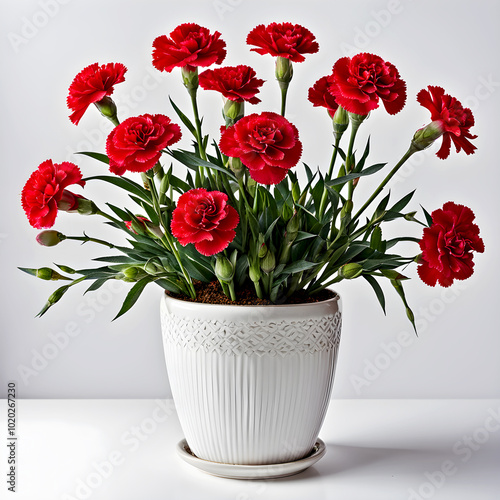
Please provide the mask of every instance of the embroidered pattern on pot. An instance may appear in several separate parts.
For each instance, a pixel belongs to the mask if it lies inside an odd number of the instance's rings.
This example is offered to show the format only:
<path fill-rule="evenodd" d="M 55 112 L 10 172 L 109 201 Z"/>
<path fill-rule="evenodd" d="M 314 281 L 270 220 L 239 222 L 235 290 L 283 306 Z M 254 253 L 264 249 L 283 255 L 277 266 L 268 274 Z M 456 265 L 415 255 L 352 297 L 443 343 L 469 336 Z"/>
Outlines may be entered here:
<path fill-rule="evenodd" d="M 295 320 L 240 322 L 200 319 L 186 319 L 162 309 L 162 321 L 166 327 L 163 330 L 165 338 L 171 344 L 181 347 L 186 347 L 193 351 L 203 350 L 207 353 L 215 352 L 219 354 L 235 354 L 284 356 L 295 353 L 313 353 L 327 351 L 338 348 L 340 340 L 341 322 L 341 311 L 318 318 L 310 318 L 302 320 Z"/>

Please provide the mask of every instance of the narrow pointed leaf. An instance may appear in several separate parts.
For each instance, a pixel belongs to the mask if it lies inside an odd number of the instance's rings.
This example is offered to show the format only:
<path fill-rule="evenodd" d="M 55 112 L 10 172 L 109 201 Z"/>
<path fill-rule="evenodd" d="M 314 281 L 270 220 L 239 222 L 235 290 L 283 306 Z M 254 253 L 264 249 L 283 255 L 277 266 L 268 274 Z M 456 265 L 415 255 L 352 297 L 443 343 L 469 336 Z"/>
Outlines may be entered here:
<path fill-rule="evenodd" d="M 151 277 L 146 277 L 135 283 L 128 293 L 126 297 L 120 310 L 113 320 L 115 320 L 127 312 L 136 302 L 142 293 L 146 285 L 151 282 Z"/>

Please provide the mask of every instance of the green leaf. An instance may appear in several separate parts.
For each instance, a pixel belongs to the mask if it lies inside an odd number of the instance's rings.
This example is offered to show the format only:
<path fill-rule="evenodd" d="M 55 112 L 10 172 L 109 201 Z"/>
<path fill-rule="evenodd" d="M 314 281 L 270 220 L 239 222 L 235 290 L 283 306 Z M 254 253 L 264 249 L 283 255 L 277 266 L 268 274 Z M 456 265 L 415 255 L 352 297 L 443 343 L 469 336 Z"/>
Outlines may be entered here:
<path fill-rule="evenodd" d="M 230 170 L 226 168 L 204 160 L 192 153 L 188 151 L 178 150 L 174 150 L 170 152 L 170 153 L 174 158 L 189 168 L 197 170 L 201 166 L 215 170 L 220 171 L 233 180 L 238 181 L 234 175 Z"/>
<path fill-rule="evenodd" d="M 401 299 L 405 307 L 407 316 L 411 323 L 413 327 L 416 334 L 417 332 L 415 323 L 414 314 L 408 304 L 405 295 L 403 286 L 400 280 L 391 279 L 391 283 L 397 292 Z"/>
<path fill-rule="evenodd" d="M 426 220 L 427 224 L 429 227 L 432 226 L 433 222 L 432 216 L 428 213 L 426 209 L 421 205 L 421 207 L 424 213 Z"/>
<path fill-rule="evenodd" d="M 141 261 L 137 261 L 137 260 L 132 258 L 125 255 L 120 255 L 118 256 L 107 256 L 95 258 L 93 260 L 95 261 L 112 263 L 113 264 L 128 264 L 132 265 L 141 263 Z"/>
<path fill-rule="evenodd" d="M 398 237 L 387 241 L 386 244 L 386 250 L 392 247 L 398 243 L 402 241 L 408 241 L 416 243 L 417 243 L 421 242 L 419 238 L 411 237 Z"/>
<path fill-rule="evenodd" d="M 361 172 L 364 166 L 366 160 L 369 154 L 370 148 L 370 137 L 368 137 L 367 143 L 363 154 L 359 161 L 356 162 L 355 167 L 355 172 Z"/>
<path fill-rule="evenodd" d="M 95 280 L 87 289 L 83 294 L 84 295 L 88 292 L 94 291 L 98 289 L 106 283 L 109 279 L 114 279 L 111 277 L 107 277 L 105 278 L 100 278 Z"/>
<path fill-rule="evenodd" d="M 196 129 L 192 122 L 189 119 L 176 105 L 170 97 L 169 98 L 170 102 L 175 111 L 185 126 L 186 126 L 193 136 L 197 137 L 197 134 Z"/>
<path fill-rule="evenodd" d="M 364 274 L 362 275 L 372 287 L 375 293 L 384 313 L 385 314 L 386 314 L 385 303 L 385 297 L 383 291 L 378 282 L 373 276 Z"/>
<path fill-rule="evenodd" d="M 407 205 L 413 196 L 415 192 L 415 190 L 414 190 L 399 200 L 394 206 L 390 208 L 390 211 L 397 212 L 401 212 Z"/>
<path fill-rule="evenodd" d="M 151 277 L 146 277 L 134 284 L 134 285 L 128 293 L 126 297 L 120 310 L 113 320 L 113 321 L 127 312 L 136 302 L 143 291 L 146 285 L 151 282 Z"/>
<path fill-rule="evenodd" d="M 94 152 L 75 152 L 75 154 L 78 154 L 90 157 L 106 164 L 109 164 L 109 159 L 105 154 Z"/>
<path fill-rule="evenodd" d="M 127 178 L 118 176 L 115 177 L 111 176 L 94 176 L 83 179 L 86 181 L 95 180 L 99 180 L 110 183 L 135 195 L 139 197 L 145 201 L 151 204 L 152 203 L 150 195 L 148 191 L 143 187 L 137 183 Z"/>
<path fill-rule="evenodd" d="M 283 273 L 286 273 L 291 274 L 301 272 L 312 268 L 318 266 L 318 264 L 313 262 L 309 262 L 304 260 L 297 260 L 283 269 Z"/>
<path fill-rule="evenodd" d="M 170 182 L 171 186 L 178 192 L 182 194 L 190 190 L 195 186 L 192 183 L 191 185 L 184 181 L 174 175 L 171 175 Z"/>
<path fill-rule="evenodd" d="M 387 163 L 380 163 L 366 168 L 362 172 L 352 173 L 342 176 L 327 182 L 327 185 L 330 187 L 346 183 L 351 180 L 364 176 L 372 175 L 382 169 Z"/>
<path fill-rule="evenodd" d="M 176 283 L 166 278 L 161 278 L 154 281 L 154 282 L 162 288 L 173 293 L 178 293 L 176 294 L 182 293 L 182 291 Z"/>
<path fill-rule="evenodd" d="M 270 236 L 271 236 L 273 230 L 277 223 L 280 219 L 280 217 L 277 217 L 269 226 L 264 236 L 264 240 L 265 242 L 269 241 Z"/>
<path fill-rule="evenodd" d="M 311 238 L 314 238 L 318 235 L 302 231 L 298 231 L 297 236 L 294 241 L 296 242 L 300 242 L 299 241 Z"/>

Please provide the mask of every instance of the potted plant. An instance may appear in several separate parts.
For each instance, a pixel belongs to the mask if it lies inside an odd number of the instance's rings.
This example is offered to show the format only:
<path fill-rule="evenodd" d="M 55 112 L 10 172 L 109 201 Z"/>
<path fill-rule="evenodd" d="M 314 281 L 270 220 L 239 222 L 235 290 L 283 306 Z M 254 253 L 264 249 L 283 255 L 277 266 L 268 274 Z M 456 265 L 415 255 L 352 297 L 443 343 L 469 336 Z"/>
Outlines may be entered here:
<path fill-rule="evenodd" d="M 175 121 L 163 114 L 146 114 L 120 119 L 111 95 L 128 70 L 121 63 L 93 64 L 82 70 L 71 83 L 67 102 L 75 125 L 93 103 L 115 126 L 106 140 L 106 152 L 80 152 L 106 164 L 111 174 L 84 178 L 76 163 L 43 161 L 22 190 L 22 204 L 32 227 L 44 230 L 36 236 L 39 243 L 50 247 L 68 239 L 110 247 L 110 254 L 98 258 L 96 267 L 75 270 L 65 265 L 22 270 L 46 280 L 66 281 L 50 297 L 38 315 L 44 315 L 70 288 L 82 282 L 90 293 L 112 279 L 132 283 L 117 317 L 129 311 L 150 282 L 162 287 L 161 310 L 165 353 L 172 391 L 186 439 L 179 446 L 179 454 L 199 468 L 228 477 L 276 477 L 300 471 L 321 457 L 325 449 L 318 435 L 329 401 L 340 337 L 341 311 L 339 295 L 330 288 L 345 280 L 364 278 L 383 309 L 386 301 L 380 281 L 391 283 L 414 327 L 414 317 L 403 290 L 404 267 L 416 263 L 419 277 L 429 286 L 448 286 L 473 274 L 473 253 L 485 251 L 471 208 L 451 201 L 430 213 L 423 209 L 421 217 L 412 207 L 414 191 L 395 201 L 383 190 L 408 158 L 440 140 L 439 158 L 448 158 L 452 142 L 458 152 L 474 153 L 473 114 L 440 87 L 431 86 L 418 92 L 417 101 L 432 114 L 428 125 L 416 131 L 400 161 L 392 168 L 381 162 L 369 166 L 370 141 L 358 152 L 355 148 L 357 132 L 372 111 L 396 115 L 407 102 L 406 84 L 394 65 L 374 54 L 364 53 L 336 60 L 331 73 L 310 84 L 308 98 L 312 105 L 327 108 L 324 120 L 313 125 L 333 128 L 330 164 L 314 170 L 302 161 L 300 129 L 286 118 L 287 93 L 295 65 L 320 48 L 313 34 L 302 26 L 284 22 L 258 26 L 246 36 L 252 51 L 275 58 L 275 74 L 282 98 L 275 103 L 280 112 L 245 113 L 245 106 L 259 103 L 259 91 L 264 82 L 249 65 L 222 66 L 227 50 L 221 34 L 192 23 L 183 24 L 153 42 L 153 65 L 161 71 L 179 70 L 192 102 L 191 118 L 170 99 Z M 52 228 L 60 211 L 102 217 L 109 227 L 125 235 L 124 244 L 82 235 L 65 235 Z M 221 129 L 217 139 L 204 134 L 198 104 L 200 90 L 221 92 L 223 99 Z M 103 182 L 128 193 L 134 208 L 98 203 L 72 191 L 88 182 Z M 423 229 L 418 237 L 411 232 L 386 240 L 383 228 L 396 219 Z M 174 149 L 184 132 L 193 137 L 192 149 Z M 356 187 L 372 183 L 370 196 L 360 200 Z M 397 249 L 409 242 L 415 248 L 408 256 Z"/>

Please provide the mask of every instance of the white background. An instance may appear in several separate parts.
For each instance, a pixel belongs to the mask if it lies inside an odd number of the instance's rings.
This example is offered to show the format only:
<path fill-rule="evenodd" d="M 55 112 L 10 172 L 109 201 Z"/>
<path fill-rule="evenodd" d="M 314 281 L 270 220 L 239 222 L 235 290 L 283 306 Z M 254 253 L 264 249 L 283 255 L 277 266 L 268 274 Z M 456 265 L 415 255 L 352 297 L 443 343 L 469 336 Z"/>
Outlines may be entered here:
<path fill-rule="evenodd" d="M 150 398 L 171 396 L 162 353 L 158 306 L 162 290 L 151 286 L 129 314 L 112 323 L 128 288 L 124 283 L 84 297 L 75 288 L 41 319 L 33 318 L 58 284 L 40 281 L 16 270 L 16 266 L 40 267 L 57 263 L 83 268 L 106 249 L 66 242 L 55 248 L 42 248 L 34 241 L 37 231 L 30 227 L 20 205 L 20 192 L 29 175 L 45 159 L 76 161 L 86 176 L 107 172 L 100 163 L 70 154 L 79 150 L 104 151 L 105 138 L 111 127 L 92 106 L 77 127 L 70 123 L 65 102 L 69 83 L 82 68 L 91 63 L 122 62 L 129 68 L 125 82 L 117 86 L 113 96 L 119 105 L 119 119 L 144 113 L 165 113 L 177 121 L 167 99 L 169 95 L 189 115 L 189 99 L 177 72 L 161 75 L 151 65 L 151 44 L 156 36 L 170 33 L 179 23 L 192 21 L 221 32 L 229 50 L 224 65 L 249 64 L 266 80 L 261 96 L 264 102 L 248 111 L 279 110 L 279 91 L 273 75 L 273 58 L 249 52 L 244 39 L 257 24 L 288 20 L 306 26 L 316 35 L 321 51 L 297 65 L 289 93 L 287 117 L 298 126 L 304 147 L 303 160 L 324 170 L 331 154 L 331 129 L 325 112 L 308 104 L 306 91 L 318 78 L 329 73 L 337 58 L 363 51 L 375 53 L 396 65 L 408 86 L 408 103 L 402 112 L 392 118 L 381 108 L 373 112 L 359 133 L 359 150 L 370 133 L 372 141 L 371 163 L 388 162 L 392 166 L 406 150 L 414 131 L 429 121 L 429 113 L 414 100 L 419 90 L 430 84 L 440 85 L 474 110 L 477 153 L 472 156 L 452 152 L 448 161 L 439 160 L 431 149 L 415 157 L 391 186 L 395 200 L 417 187 L 412 207 L 417 210 L 422 203 L 430 212 L 450 200 L 470 206 L 474 210 L 487 251 L 477 257 L 474 277 L 447 290 L 427 287 L 417 278 L 406 284 L 407 295 L 418 319 L 419 337 L 414 336 L 395 294 L 387 287 L 388 313 L 386 318 L 365 281 L 343 282 L 339 288 L 345 311 L 342 341 L 333 397 L 344 398 L 490 398 L 500 397 L 497 264 L 499 202 L 498 189 L 498 125 L 500 90 L 498 3 L 494 0 L 473 2 L 444 0 L 321 1 L 285 1 L 227 0 L 202 1 L 3 0 L 0 19 L 2 75 L 0 79 L 1 117 L 0 151 L 2 171 L 0 233 L 1 291 L 0 394 L 5 395 L 6 380 L 17 380 L 19 398 Z M 60 213 L 55 228 L 67 234 L 115 238 L 98 219 Z M 206 127 L 217 140 L 220 121 L 220 96 L 200 91 L 199 103 Z M 91 181 L 83 192 L 101 206 L 110 201 L 120 205 L 123 195 Z M 406 272 L 416 278 L 415 268 Z"/>

